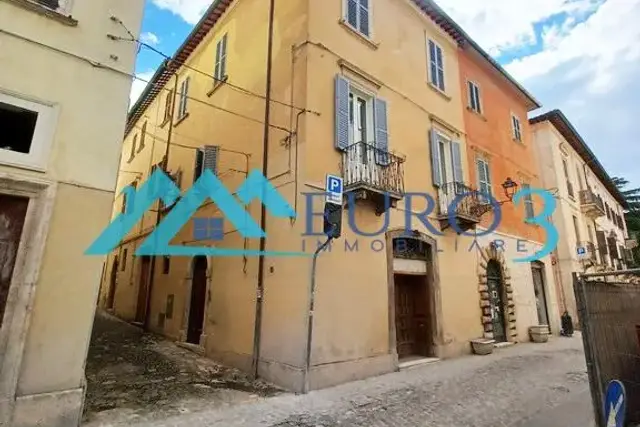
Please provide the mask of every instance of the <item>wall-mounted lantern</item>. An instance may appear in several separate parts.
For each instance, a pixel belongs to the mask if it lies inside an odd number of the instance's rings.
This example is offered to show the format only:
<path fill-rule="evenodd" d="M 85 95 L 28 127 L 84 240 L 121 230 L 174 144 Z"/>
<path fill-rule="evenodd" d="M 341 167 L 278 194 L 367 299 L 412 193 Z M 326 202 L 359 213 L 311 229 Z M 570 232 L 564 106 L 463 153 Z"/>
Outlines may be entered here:
<path fill-rule="evenodd" d="M 504 193 L 507 199 L 507 200 L 500 203 L 501 204 L 512 201 L 514 196 L 516 193 L 518 188 L 518 184 L 509 177 L 508 176 L 502 185 L 502 186 L 504 190 Z"/>

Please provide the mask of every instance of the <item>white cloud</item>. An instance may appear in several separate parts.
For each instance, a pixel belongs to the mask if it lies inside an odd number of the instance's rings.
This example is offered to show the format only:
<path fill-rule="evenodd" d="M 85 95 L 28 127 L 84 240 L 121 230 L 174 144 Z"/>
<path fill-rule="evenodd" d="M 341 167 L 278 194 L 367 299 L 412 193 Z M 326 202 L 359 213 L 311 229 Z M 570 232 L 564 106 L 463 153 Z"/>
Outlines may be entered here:
<path fill-rule="evenodd" d="M 160 38 L 155 34 L 151 32 L 145 32 L 140 35 L 140 41 L 147 44 L 154 46 L 158 45 L 160 42 Z"/>
<path fill-rule="evenodd" d="M 640 186 L 640 170 L 636 167 L 640 154 L 636 124 L 640 109 L 636 94 L 640 92 L 640 27 L 640 0 L 492 0 L 440 0 L 441 4 L 479 44 L 493 54 L 508 52 L 508 56 L 518 58 L 505 65 L 507 69 L 544 104 L 544 110 L 562 109 L 611 175 L 625 176 L 636 186 Z M 540 49 L 542 43 L 541 51 L 523 56 L 523 52 Z"/>
<path fill-rule="evenodd" d="M 441 0 L 437 1 L 477 42 L 491 53 L 496 54 L 529 45 L 535 44 L 537 38 L 534 24 L 543 22 L 552 17 L 564 14 L 578 18 L 598 7 L 604 0 L 469 0 Z"/>
<path fill-rule="evenodd" d="M 147 83 L 154 75 L 154 70 L 144 72 L 135 74 L 139 78 L 134 79 L 132 85 L 130 95 L 130 107 L 133 106 L 146 87 Z"/>
<path fill-rule="evenodd" d="M 211 4 L 213 0 L 151 0 L 156 6 L 162 9 L 168 10 L 179 16 L 185 21 L 190 24 L 196 24 L 206 10 Z"/>

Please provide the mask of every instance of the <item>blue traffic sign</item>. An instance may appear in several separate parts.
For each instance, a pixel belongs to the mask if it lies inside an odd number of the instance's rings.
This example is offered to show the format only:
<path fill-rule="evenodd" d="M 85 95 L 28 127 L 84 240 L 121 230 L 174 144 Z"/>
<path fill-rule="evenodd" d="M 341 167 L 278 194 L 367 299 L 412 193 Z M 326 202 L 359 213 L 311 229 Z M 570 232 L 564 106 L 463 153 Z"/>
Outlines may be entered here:
<path fill-rule="evenodd" d="M 626 394 L 624 384 L 617 380 L 612 380 L 607 387 L 604 403 L 606 427 L 625 427 L 626 407 Z"/>
<path fill-rule="evenodd" d="M 327 175 L 326 180 L 326 190 L 327 194 L 326 198 L 326 202 L 336 204 L 342 205 L 343 201 L 343 178 L 331 175 Z"/>
<path fill-rule="evenodd" d="M 577 254 L 580 255 L 585 255 L 586 253 L 586 248 L 584 247 L 578 247 L 577 250 Z"/>

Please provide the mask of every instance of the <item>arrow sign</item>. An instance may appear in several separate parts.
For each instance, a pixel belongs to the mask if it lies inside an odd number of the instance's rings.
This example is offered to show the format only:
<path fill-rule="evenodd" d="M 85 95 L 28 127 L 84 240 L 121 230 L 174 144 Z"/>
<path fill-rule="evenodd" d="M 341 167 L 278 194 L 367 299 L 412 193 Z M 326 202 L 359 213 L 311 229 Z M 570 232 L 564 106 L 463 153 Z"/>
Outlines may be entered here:
<path fill-rule="evenodd" d="M 606 427 L 625 427 L 626 409 L 626 394 L 624 384 L 617 380 L 612 380 L 608 385 L 606 392 L 604 405 L 605 407 L 605 418 L 607 421 Z"/>

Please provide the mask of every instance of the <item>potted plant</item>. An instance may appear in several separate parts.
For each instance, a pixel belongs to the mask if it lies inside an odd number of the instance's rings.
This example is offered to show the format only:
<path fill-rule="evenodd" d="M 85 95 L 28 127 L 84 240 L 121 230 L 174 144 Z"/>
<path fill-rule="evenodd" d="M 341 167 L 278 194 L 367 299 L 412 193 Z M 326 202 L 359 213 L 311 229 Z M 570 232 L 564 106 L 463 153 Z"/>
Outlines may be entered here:
<path fill-rule="evenodd" d="M 494 348 L 495 340 L 486 338 L 480 338 L 471 340 L 472 348 L 474 353 L 478 355 L 487 355 L 492 353 Z"/>
<path fill-rule="evenodd" d="M 531 340 L 536 343 L 545 343 L 548 341 L 550 333 L 548 325 L 535 325 L 529 327 L 529 332 Z"/>

